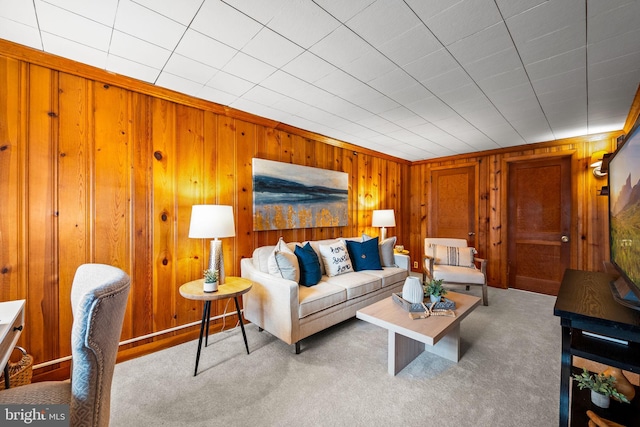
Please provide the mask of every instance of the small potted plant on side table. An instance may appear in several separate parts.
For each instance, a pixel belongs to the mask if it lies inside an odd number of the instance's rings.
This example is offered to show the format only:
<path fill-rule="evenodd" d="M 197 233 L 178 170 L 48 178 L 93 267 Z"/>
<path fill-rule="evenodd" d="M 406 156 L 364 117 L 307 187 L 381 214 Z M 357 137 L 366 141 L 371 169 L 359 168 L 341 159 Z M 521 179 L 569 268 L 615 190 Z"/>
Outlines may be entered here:
<path fill-rule="evenodd" d="M 577 383 L 580 390 L 587 388 L 591 390 L 591 401 L 596 405 L 602 408 L 608 408 L 610 403 L 610 398 L 612 397 L 621 402 L 630 403 L 626 396 L 620 393 L 615 386 L 616 379 L 612 376 L 608 376 L 601 374 L 590 374 L 585 367 L 582 372 L 581 374 L 573 374 L 573 378 Z"/>
<path fill-rule="evenodd" d="M 425 287 L 425 296 L 428 295 L 432 303 L 436 303 L 441 301 L 442 296 L 446 295 L 447 291 L 442 284 L 444 279 L 431 279 L 429 283 Z"/>
<path fill-rule="evenodd" d="M 204 276 L 204 280 L 203 291 L 206 292 L 216 292 L 218 289 L 218 270 L 207 269 L 203 271 Z"/>

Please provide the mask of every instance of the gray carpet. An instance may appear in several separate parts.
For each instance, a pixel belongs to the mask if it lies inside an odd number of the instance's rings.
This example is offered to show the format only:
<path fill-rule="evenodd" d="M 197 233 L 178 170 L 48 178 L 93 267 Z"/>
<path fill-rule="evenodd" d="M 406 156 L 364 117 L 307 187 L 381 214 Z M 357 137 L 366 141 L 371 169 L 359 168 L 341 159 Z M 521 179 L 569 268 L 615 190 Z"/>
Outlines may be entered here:
<path fill-rule="evenodd" d="M 458 364 L 424 352 L 394 378 L 387 374 L 387 331 L 358 319 L 352 319 L 302 341 L 302 353 L 296 356 L 292 348 L 251 324 L 246 327 L 251 354 L 247 356 L 239 328 L 210 336 L 209 347 L 203 347 L 198 376 L 193 377 L 197 340 L 117 365 L 113 381 L 111 419 L 112 426 L 392 426 L 399 425 L 470 426 L 557 426 L 558 419 L 561 337 L 559 318 L 553 316 L 554 297 L 518 291 L 489 288 L 490 307 L 478 306 L 461 324 L 462 357 Z M 468 292 L 478 294 L 479 288 Z"/>

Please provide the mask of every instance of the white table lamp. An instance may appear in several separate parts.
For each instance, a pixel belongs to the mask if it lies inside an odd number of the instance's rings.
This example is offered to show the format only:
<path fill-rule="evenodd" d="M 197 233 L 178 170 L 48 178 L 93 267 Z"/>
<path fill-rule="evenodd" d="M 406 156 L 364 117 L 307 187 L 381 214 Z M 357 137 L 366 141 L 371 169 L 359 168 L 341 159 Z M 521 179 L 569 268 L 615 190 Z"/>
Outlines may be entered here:
<path fill-rule="evenodd" d="M 394 213 L 394 209 L 389 209 L 385 210 L 374 210 L 372 217 L 372 227 L 381 227 L 381 241 L 386 239 L 386 227 L 394 227 L 396 226 Z"/>
<path fill-rule="evenodd" d="M 214 238 L 211 242 L 209 265 L 209 269 L 218 271 L 218 282 L 221 286 L 225 282 L 224 263 L 223 257 L 222 242 L 219 238 L 230 237 L 235 236 L 235 227 L 232 206 L 222 205 L 193 205 L 192 208 L 189 233 L 188 238 Z"/>

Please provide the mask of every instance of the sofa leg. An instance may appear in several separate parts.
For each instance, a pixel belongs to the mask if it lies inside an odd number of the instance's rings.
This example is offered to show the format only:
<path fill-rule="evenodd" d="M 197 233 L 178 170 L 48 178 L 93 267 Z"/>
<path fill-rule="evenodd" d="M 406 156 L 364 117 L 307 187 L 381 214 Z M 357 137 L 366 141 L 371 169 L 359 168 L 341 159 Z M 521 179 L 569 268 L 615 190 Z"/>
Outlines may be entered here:
<path fill-rule="evenodd" d="M 486 306 L 488 306 L 488 291 L 487 286 L 485 283 L 482 288 L 483 301 L 483 305 Z"/>
<path fill-rule="evenodd" d="M 300 343 L 299 341 L 294 344 L 295 346 L 295 354 L 300 354 Z"/>

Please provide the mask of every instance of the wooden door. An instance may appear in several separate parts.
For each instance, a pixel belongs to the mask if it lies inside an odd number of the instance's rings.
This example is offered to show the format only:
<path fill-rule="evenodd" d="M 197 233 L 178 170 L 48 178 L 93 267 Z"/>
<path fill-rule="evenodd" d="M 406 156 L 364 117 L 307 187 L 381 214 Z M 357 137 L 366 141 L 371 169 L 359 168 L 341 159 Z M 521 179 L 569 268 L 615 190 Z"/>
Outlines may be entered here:
<path fill-rule="evenodd" d="M 432 171 L 432 228 L 431 237 L 463 238 L 467 240 L 469 246 L 475 246 L 477 204 L 476 199 L 476 166 L 466 166 Z"/>
<path fill-rule="evenodd" d="M 564 271 L 570 264 L 571 178 L 571 158 L 567 156 L 530 161 L 514 162 L 509 166 L 508 187 L 508 279 L 510 287 L 552 295 L 557 295 Z"/>

